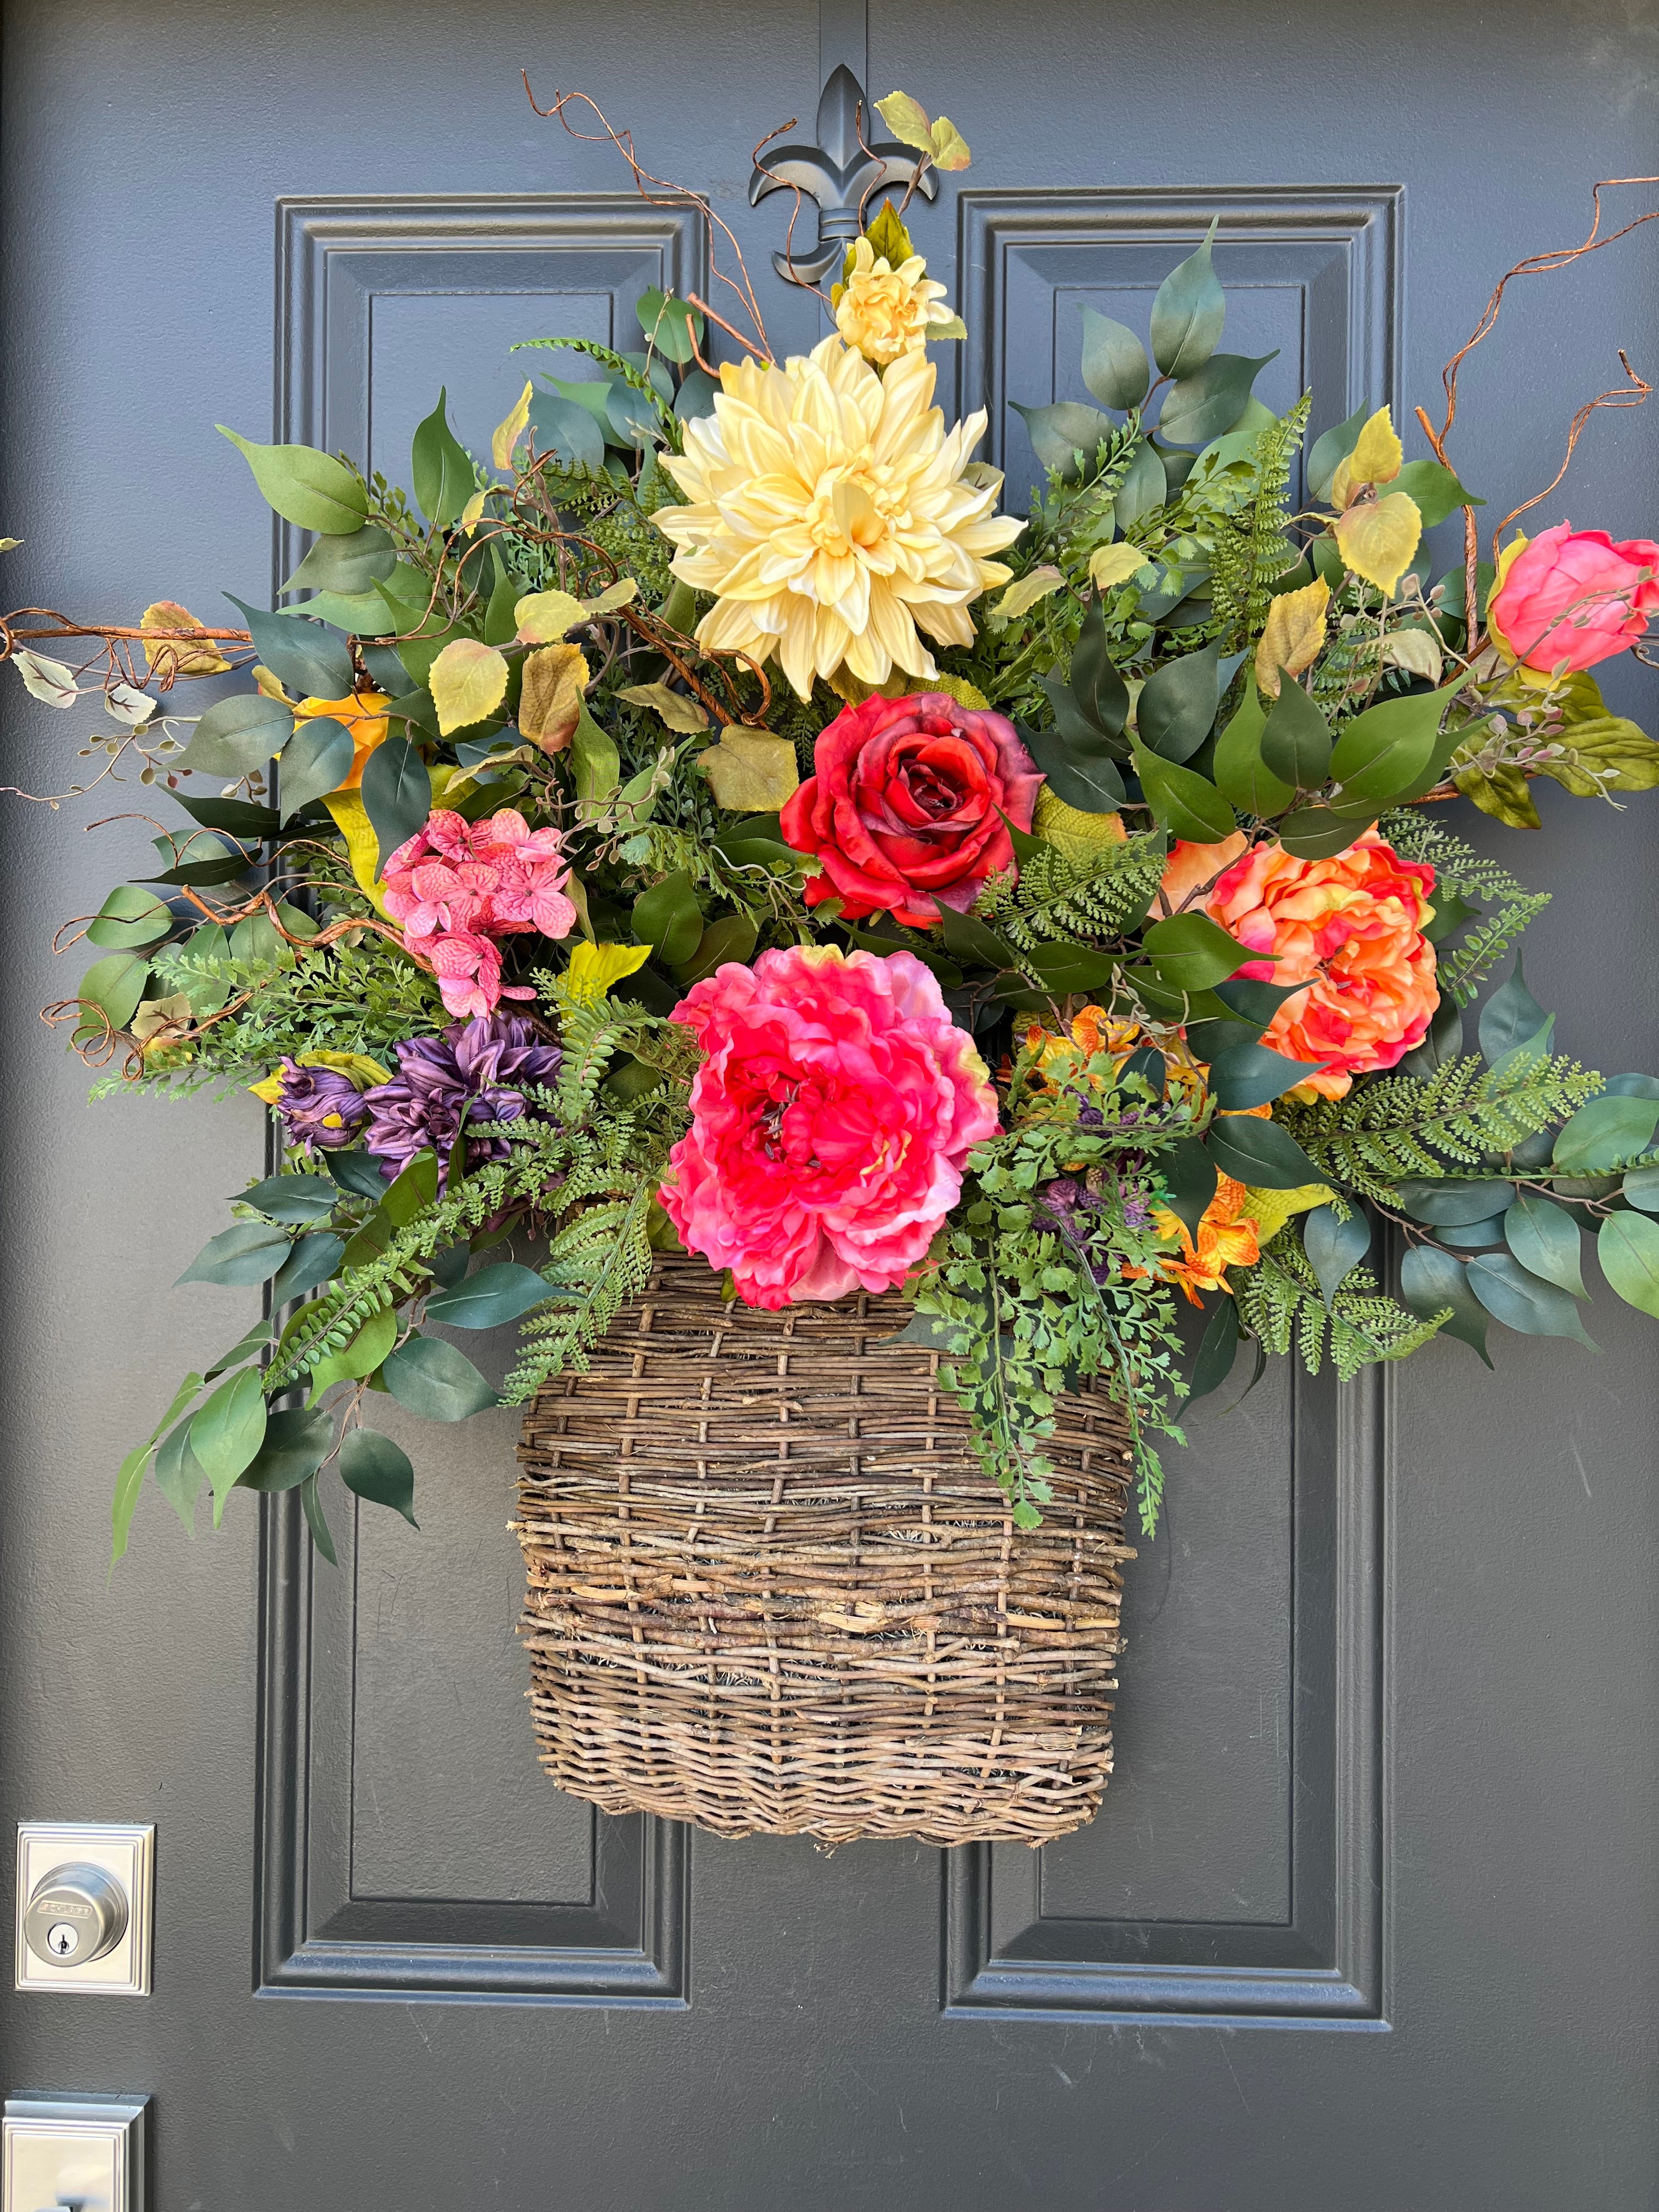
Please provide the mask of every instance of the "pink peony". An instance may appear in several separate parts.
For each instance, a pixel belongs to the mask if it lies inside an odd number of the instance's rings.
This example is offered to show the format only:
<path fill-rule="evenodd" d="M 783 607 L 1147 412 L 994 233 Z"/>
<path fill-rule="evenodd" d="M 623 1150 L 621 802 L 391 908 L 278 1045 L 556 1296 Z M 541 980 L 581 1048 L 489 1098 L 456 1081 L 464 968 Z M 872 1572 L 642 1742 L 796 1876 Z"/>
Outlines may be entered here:
<path fill-rule="evenodd" d="M 452 811 L 440 809 L 389 857 L 385 868 L 385 906 L 389 917 L 402 924 L 405 940 L 432 960 L 446 1007 L 453 1014 L 477 1018 L 490 1013 L 501 998 L 533 998 L 532 990 L 501 986 L 501 958 L 495 938 L 536 931 L 550 938 L 565 938 L 575 923 L 576 909 L 562 890 L 568 872 L 556 828 L 531 829 L 520 813 L 507 809 L 474 824 Z"/>
<path fill-rule="evenodd" d="M 1616 543 L 1603 531 L 1575 532 L 1565 523 L 1546 530 L 1531 541 L 1519 536 L 1502 554 L 1488 611 L 1489 629 L 1514 659 L 1533 671 L 1579 672 L 1628 648 L 1643 637 L 1650 616 L 1659 610 L 1659 544 L 1641 538 Z"/>
<path fill-rule="evenodd" d="M 921 1260 L 958 1194 L 968 1152 L 998 1129 L 996 1097 L 972 1040 L 951 1021 L 933 974 L 910 953 L 877 956 L 819 946 L 764 952 L 751 969 L 729 963 L 695 986 L 672 1017 L 694 1031 L 705 1055 L 692 1090 L 693 1127 L 673 1151 L 661 1200 L 684 1243 L 732 1274 L 744 1302 L 766 1309 L 897 1287 Z"/>

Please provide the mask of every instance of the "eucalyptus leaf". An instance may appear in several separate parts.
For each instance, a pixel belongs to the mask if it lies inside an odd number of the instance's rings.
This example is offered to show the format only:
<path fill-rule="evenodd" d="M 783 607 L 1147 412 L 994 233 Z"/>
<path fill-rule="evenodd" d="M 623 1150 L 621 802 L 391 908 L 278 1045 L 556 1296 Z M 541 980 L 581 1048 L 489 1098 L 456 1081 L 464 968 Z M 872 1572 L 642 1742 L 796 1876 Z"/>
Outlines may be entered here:
<path fill-rule="evenodd" d="M 1143 344 L 1132 331 L 1084 304 L 1082 308 L 1083 326 L 1082 375 L 1086 386 L 1103 407 L 1122 411 L 1139 406 L 1147 395 L 1152 372 Z"/>
<path fill-rule="evenodd" d="M 1502 1179 L 1451 1181 L 1407 1179 L 1396 1187 L 1400 1205 L 1413 1219 L 1433 1224 L 1456 1225 L 1478 1222 L 1503 1213 L 1516 1197 L 1514 1183 Z"/>
<path fill-rule="evenodd" d="M 232 696 L 216 702 L 198 720 L 186 749 L 177 759 L 178 767 L 228 781 L 261 773 L 269 761 L 281 752 L 295 726 L 292 708 L 283 702 L 257 694 Z"/>
<path fill-rule="evenodd" d="M 425 763 L 404 738 L 389 737 L 370 755 L 365 768 L 361 787 L 363 804 L 377 840 L 378 854 L 374 876 L 378 881 L 392 853 L 423 827 L 431 811 L 431 785 Z"/>
<path fill-rule="evenodd" d="M 1608 1214 L 1602 1221 L 1597 1237 L 1597 1257 L 1607 1283 L 1625 1302 L 1650 1315 L 1659 1318 L 1659 1225 L 1644 1212 Z"/>
<path fill-rule="evenodd" d="M 1099 444 L 1115 434 L 1116 427 L 1110 417 L 1078 402 L 1065 401 L 1029 408 L 1012 399 L 1009 404 L 1023 418 L 1034 453 L 1042 467 L 1072 477 L 1091 471 Z"/>
<path fill-rule="evenodd" d="M 1494 992 L 1480 1014 L 1479 1039 L 1481 1051 L 1489 1062 L 1497 1060 L 1516 1045 L 1528 1040 L 1544 1025 L 1547 1017 L 1525 984 L 1521 955 L 1517 954 L 1512 975 Z"/>
<path fill-rule="evenodd" d="M 1521 1265 L 1531 1273 L 1565 1290 L 1577 1298 L 1588 1297 L 1581 1273 L 1579 1227 L 1562 1207 L 1535 1192 L 1522 1190 L 1504 1216 L 1504 1235 L 1509 1248 Z"/>
<path fill-rule="evenodd" d="M 273 1220 L 291 1225 L 310 1225 L 326 1217 L 338 1202 L 340 1191 L 331 1177 L 312 1173 L 275 1175 L 236 1194 L 236 1202 L 248 1205 Z"/>
<path fill-rule="evenodd" d="M 1211 356 L 1198 369 L 1173 384 L 1164 401 L 1158 425 L 1160 440 L 1178 447 L 1203 447 L 1229 430 L 1249 404 L 1255 378 L 1279 354 L 1277 349 L 1260 358 L 1217 353 Z"/>
<path fill-rule="evenodd" d="M 1604 1091 L 1571 1115 L 1558 1134 L 1553 1157 L 1553 1167 L 1566 1175 L 1588 1176 L 1609 1172 L 1649 1150 L 1659 1121 L 1659 1101 L 1607 1095 Z"/>
<path fill-rule="evenodd" d="M 1225 296 L 1212 266 L 1212 250 L 1219 217 L 1213 219 L 1203 243 L 1165 276 L 1154 298 L 1150 328 L 1152 354 L 1164 375 L 1176 378 L 1189 377 L 1211 357 L 1222 336 L 1226 313 Z"/>
<path fill-rule="evenodd" d="M 392 1438 L 374 1431 L 359 1427 L 349 1431 L 342 1441 L 337 1464 L 345 1486 L 358 1496 L 400 1513 L 412 1527 L 418 1527 L 413 1510 L 414 1470 L 407 1455 Z"/>
<path fill-rule="evenodd" d="M 268 1423 L 261 1371 L 252 1366 L 222 1382 L 192 1418 L 189 1443 L 214 1492 L 214 1524 L 218 1526 L 226 1498 L 240 1474 L 251 1464 L 261 1447 Z"/>
<path fill-rule="evenodd" d="M 239 1222 L 212 1238 L 178 1279 L 179 1284 L 198 1281 L 228 1286 L 249 1286 L 266 1281 L 276 1273 L 289 1254 L 290 1241 L 284 1230 L 259 1222 Z"/>
<path fill-rule="evenodd" d="M 1599 1352 L 1600 1348 L 1585 1334 L 1574 1299 L 1568 1292 L 1529 1273 L 1508 1251 L 1482 1255 L 1467 1263 L 1468 1279 L 1480 1301 L 1494 1317 L 1518 1334 L 1569 1337 Z"/>
<path fill-rule="evenodd" d="M 334 700 L 348 697 L 353 689 L 353 668 L 349 647 L 340 637 L 300 614 L 269 612 L 228 593 L 224 596 L 243 614 L 260 661 L 289 689 L 301 695 Z"/>
<path fill-rule="evenodd" d="M 331 717 L 316 716 L 300 720 L 283 754 L 279 770 L 283 812 L 292 814 L 311 802 L 338 789 L 352 769 L 356 756 L 354 740 L 346 726 Z"/>
<path fill-rule="evenodd" d="M 471 1329 L 493 1328 L 520 1318 L 547 1301 L 553 1294 L 548 1283 L 533 1270 L 514 1262 L 500 1262 L 483 1267 L 449 1289 L 435 1292 L 427 1299 L 426 1318 L 450 1327 Z"/>
<path fill-rule="evenodd" d="M 398 552 L 390 534 L 378 525 L 368 525 L 349 536 L 319 536 L 294 573 L 281 587 L 282 596 L 304 590 L 352 597 L 369 594 L 375 582 L 391 576 L 398 564 Z"/>
<path fill-rule="evenodd" d="M 1443 1323 L 1442 1334 L 1457 1338 L 1471 1346 L 1490 1369 L 1493 1364 L 1486 1346 L 1490 1317 L 1469 1285 L 1466 1264 L 1433 1245 L 1413 1245 L 1403 1256 L 1401 1267 L 1401 1295 L 1407 1306 L 1424 1320 L 1449 1310 L 1450 1318 Z"/>
<path fill-rule="evenodd" d="M 388 1389 L 409 1410 L 422 1419 L 455 1423 L 497 1403 L 497 1393 L 465 1355 L 445 1340 L 414 1335 L 386 1358 L 381 1370 Z"/>
<path fill-rule="evenodd" d="M 1319 1285 L 1328 1315 L 1331 1312 L 1336 1290 L 1368 1253 L 1372 1240 L 1370 1223 L 1356 1206 L 1346 1220 L 1340 1218 L 1334 1206 L 1326 1205 L 1310 1210 L 1303 1217 L 1303 1247 Z"/>
<path fill-rule="evenodd" d="M 235 1486 L 264 1493 L 281 1492 L 296 1487 L 316 1472 L 328 1455 L 333 1441 L 333 1416 L 319 1409 L 289 1409 L 269 1413 L 260 1448 L 237 1478 Z"/>

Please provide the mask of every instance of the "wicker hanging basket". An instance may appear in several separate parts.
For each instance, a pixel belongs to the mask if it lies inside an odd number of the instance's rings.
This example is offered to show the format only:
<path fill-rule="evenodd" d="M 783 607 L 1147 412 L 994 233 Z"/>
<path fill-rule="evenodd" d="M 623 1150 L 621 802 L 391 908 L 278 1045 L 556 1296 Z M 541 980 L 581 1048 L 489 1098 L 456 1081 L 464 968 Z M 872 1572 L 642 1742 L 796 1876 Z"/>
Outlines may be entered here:
<path fill-rule="evenodd" d="M 1128 1471 L 1122 1415 L 1102 1392 L 1066 1396 L 1050 1445 L 1055 1496 L 1038 1531 L 1016 1531 L 1001 1493 L 971 1456 L 964 1417 L 936 1381 L 937 1353 L 895 1340 L 910 1316 L 901 1297 L 859 1297 L 770 1315 L 722 1303 L 720 1279 L 701 1259 L 662 1259 L 647 1291 L 621 1315 L 586 1371 L 547 1384 L 528 1412 L 521 1446 L 520 1535 L 528 1568 L 525 1633 L 540 1760 L 558 1786 L 612 1813 L 646 1811 L 730 1835 L 804 1832 L 837 1844 L 862 1836 L 908 1837 L 946 1845 L 988 1838 L 1038 1844 L 1075 1829 L 1097 1812 L 1109 1772 Z"/>

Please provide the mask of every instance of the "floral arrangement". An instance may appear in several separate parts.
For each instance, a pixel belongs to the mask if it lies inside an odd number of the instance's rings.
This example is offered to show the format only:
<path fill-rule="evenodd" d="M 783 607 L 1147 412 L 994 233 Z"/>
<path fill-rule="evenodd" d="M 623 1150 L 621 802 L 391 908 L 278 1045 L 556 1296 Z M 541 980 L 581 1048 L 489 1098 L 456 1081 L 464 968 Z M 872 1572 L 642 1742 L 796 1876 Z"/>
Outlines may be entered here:
<path fill-rule="evenodd" d="M 414 1518 L 410 1461 L 360 1416 L 371 1389 L 441 1423 L 525 1399 L 586 1354 L 676 1243 L 752 1306 L 903 1292 L 1022 1527 L 1041 1518 L 1057 1396 L 1090 1376 L 1127 1408 L 1147 1534 L 1179 1408 L 1230 1375 L 1240 1345 L 1350 1374 L 1450 1334 L 1484 1357 L 1490 1324 L 1583 1340 L 1583 1237 L 1620 1298 L 1659 1316 L 1659 1079 L 1582 1069 L 1513 965 L 1470 1028 L 1470 1009 L 1545 901 L 1449 830 L 1444 800 L 1534 830 L 1534 778 L 1608 804 L 1659 783 L 1659 745 L 1604 704 L 1592 671 L 1639 645 L 1659 602 L 1659 545 L 1556 522 L 1528 538 L 1508 515 L 1481 559 L 1474 508 L 1445 453 L 1458 388 L 1412 459 L 1387 406 L 1364 405 L 1303 449 L 1315 394 L 1276 416 L 1252 393 L 1262 362 L 1221 350 L 1227 307 L 1207 240 L 1166 276 L 1142 336 L 1085 307 L 1081 374 L 1095 401 L 1021 407 L 1044 477 L 1022 518 L 977 453 L 987 418 L 945 422 L 932 349 L 963 335 L 906 229 L 908 202 L 876 210 L 830 295 L 835 334 L 780 362 L 745 273 L 730 278 L 747 331 L 698 300 L 645 294 L 634 350 L 550 338 L 486 458 L 462 449 L 439 393 L 398 487 L 341 455 L 230 436 L 275 512 L 310 539 L 274 611 L 216 629 L 163 599 L 128 627 L 13 615 L 0 642 L 37 700 L 106 710 L 99 781 L 129 770 L 183 816 L 155 823 L 156 866 L 73 927 L 97 956 L 58 1008 L 104 1091 L 252 1091 L 270 1108 L 277 1149 L 183 1279 L 264 1289 L 267 1317 L 179 1393 L 118 1474 L 115 1555 L 149 1475 L 190 1527 L 199 1495 L 294 1489 L 330 1557 L 323 1478 Z M 896 94 L 880 110 L 925 166 L 968 163 L 955 127 Z M 452 1337 L 517 1321 L 520 1352 L 498 1386 Z M 1437 579 L 1425 533 L 1461 514 L 1464 541 Z M 91 641 L 78 667 L 38 647 Z"/>

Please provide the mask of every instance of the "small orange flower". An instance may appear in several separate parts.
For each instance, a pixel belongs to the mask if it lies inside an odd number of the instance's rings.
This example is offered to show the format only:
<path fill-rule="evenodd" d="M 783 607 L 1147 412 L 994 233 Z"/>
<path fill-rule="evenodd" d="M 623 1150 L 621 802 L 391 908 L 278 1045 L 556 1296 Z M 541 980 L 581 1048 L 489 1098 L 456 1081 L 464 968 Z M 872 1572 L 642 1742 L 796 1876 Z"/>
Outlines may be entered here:
<path fill-rule="evenodd" d="M 1243 1210 L 1249 1200 L 1245 1185 L 1223 1175 L 1218 1178 L 1218 1191 L 1200 1221 L 1195 1242 L 1183 1223 L 1166 1208 L 1153 1208 L 1153 1218 L 1162 1235 L 1180 1239 L 1181 1256 L 1161 1263 L 1158 1271 L 1164 1279 L 1178 1285 L 1190 1303 L 1200 1304 L 1199 1291 L 1229 1289 L 1225 1272 L 1230 1266 L 1253 1266 L 1260 1257 L 1257 1221 Z"/>

